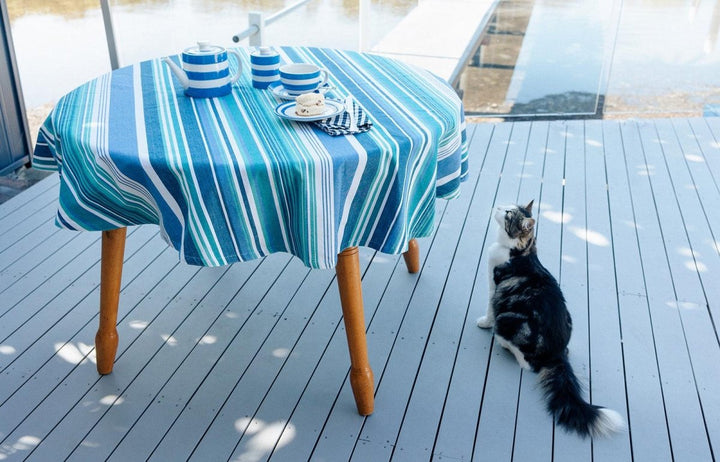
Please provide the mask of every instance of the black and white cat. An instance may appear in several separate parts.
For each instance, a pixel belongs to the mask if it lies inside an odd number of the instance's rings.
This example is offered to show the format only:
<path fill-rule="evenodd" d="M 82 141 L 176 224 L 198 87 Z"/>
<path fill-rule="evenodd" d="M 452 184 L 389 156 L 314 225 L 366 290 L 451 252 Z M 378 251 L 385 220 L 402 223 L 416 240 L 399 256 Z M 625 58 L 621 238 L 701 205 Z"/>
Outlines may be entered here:
<path fill-rule="evenodd" d="M 624 429 L 624 420 L 617 412 L 587 403 L 581 396 L 581 386 L 569 363 L 567 346 L 571 335 L 572 323 L 562 292 L 556 280 L 540 262 L 537 256 L 531 201 L 527 206 L 496 207 L 494 217 L 499 225 L 497 241 L 489 248 L 489 301 L 487 313 L 476 321 L 480 328 L 494 328 L 495 338 L 500 345 L 512 352 L 521 367 L 538 372 L 540 382 L 546 397 L 548 411 L 556 418 L 559 425 L 584 437 L 606 435 Z"/>

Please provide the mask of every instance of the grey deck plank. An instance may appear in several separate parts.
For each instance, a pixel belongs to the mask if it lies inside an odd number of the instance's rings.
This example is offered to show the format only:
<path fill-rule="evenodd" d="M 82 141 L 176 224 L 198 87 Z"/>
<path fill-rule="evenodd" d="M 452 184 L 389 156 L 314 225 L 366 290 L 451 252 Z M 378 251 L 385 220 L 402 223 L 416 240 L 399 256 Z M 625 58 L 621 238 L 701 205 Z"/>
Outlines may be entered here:
<path fill-rule="evenodd" d="M 588 333 L 588 379 L 586 392 L 590 402 L 617 411 L 627 423 L 627 400 L 624 378 L 625 374 L 622 350 L 622 340 L 617 300 L 608 299 L 607 294 L 616 292 L 616 284 L 613 270 L 615 264 L 611 247 L 610 214 L 608 208 L 601 126 L 597 121 L 586 121 L 584 125 L 585 173 L 585 235 L 579 234 L 584 241 L 587 255 L 587 316 L 582 320 L 587 323 L 583 330 Z M 610 438 L 597 438 L 591 446 L 593 459 L 631 460 L 630 434 L 623 432 Z M 573 234 L 578 234 L 578 229 L 572 229 Z"/>
<path fill-rule="evenodd" d="M 22 312 L 16 308 L 22 305 L 27 305 L 25 299 L 38 296 L 38 300 L 47 300 L 48 295 L 52 296 L 55 287 L 65 287 L 75 278 L 92 264 L 90 257 L 93 251 L 93 246 L 99 246 L 98 235 L 94 236 L 90 233 L 74 234 L 85 238 L 78 241 L 71 239 L 70 245 L 62 245 L 50 254 L 43 264 L 37 264 L 23 272 L 15 269 L 15 264 L 3 272 L 3 277 L 0 281 L 0 296 L 2 300 L 0 307 L 0 320 L 7 320 L 17 319 L 21 321 L 32 316 L 33 312 Z M 9 324 L 0 326 L 0 339 L 9 334 L 16 326 Z M 85 253 L 85 258 L 78 257 L 80 253 Z M 18 262 L 21 267 L 23 262 Z M 48 223 L 46 227 L 52 226 Z"/>
<path fill-rule="evenodd" d="M 565 198 L 574 195 L 576 200 L 581 200 L 584 194 L 579 189 L 571 193 L 565 193 L 565 185 L 570 183 L 575 189 L 577 179 L 570 178 L 566 171 L 582 161 L 582 149 L 578 150 L 572 147 L 577 145 L 577 126 L 569 127 L 569 122 L 559 121 L 550 123 L 545 161 L 542 192 L 538 207 L 538 258 L 558 280 L 567 300 L 569 310 L 574 319 L 573 333 L 569 344 L 571 364 L 581 381 L 587 382 L 587 365 L 586 340 L 582 324 L 578 325 L 578 318 L 582 319 L 586 305 L 582 292 L 577 291 L 577 278 L 585 285 L 584 271 L 576 274 L 566 268 L 565 260 L 584 259 L 572 245 L 578 242 L 570 240 L 568 227 L 576 220 L 581 221 L 585 217 L 577 217 L 576 206 L 565 206 Z M 578 458 L 584 448 L 584 443 L 575 436 L 570 435 L 555 425 L 553 435 L 552 450 L 554 459 Z M 523 371 L 524 377 L 531 378 L 536 383 L 536 378 Z M 576 169 L 575 177 L 583 177 L 581 170 Z"/>
<path fill-rule="evenodd" d="M 658 179 L 664 177 L 670 185 L 665 186 L 674 193 L 676 200 L 673 204 L 683 226 L 672 227 L 678 234 L 679 239 L 685 238 L 680 247 L 669 253 L 678 302 L 678 308 L 681 312 L 686 340 L 691 353 L 694 375 L 703 410 L 704 425 L 712 447 L 720 447 L 720 400 L 708 391 L 713 384 L 720 383 L 720 342 L 714 326 L 711 306 L 715 308 L 715 315 L 719 314 L 715 302 L 717 298 L 717 277 L 720 272 L 720 260 L 717 254 L 704 252 L 702 243 L 713 239 L 695 189 L 687 186 L 696 185 L 687 167 L 687 160 L 694 155 L 693 145 L 681 144 L 679 140 L 688 140 L 687 132 L 678 132 L 670 120 L 660 120 L 655 123 L 658 136 L 661 138 L 665 163 L 664 175 L 657 175 Z M 660 202 L 658 208 L 661 216 L 673 218 L 669 211 L 660 209 Z"/>
<path fill-rule="evenodd" d="M 703 119 L 703 123 L 708 127 L 710 144 L 706 145 L 705 156 L 705 160 L 712 171 L 714 172 L 715 184 L 719 186 L 720 180 L 720 120 L 716 117 L 708 117 Z M 696 127 L 700 124 L 694 124 Z M 706 149 L 709 147 L 713 149 Z"/>
<path fill-rule="evenodd" d="M 366 318 L 369 360 L 374 372 L 375 390 L 375 412 L 392 402 L 379 392 L 383 379 L 389 355 L 412 295 L 416 289 L 429 254 L 434 248 L 435 236 L 420 242 L 421 247 L 428 247 L 421 250 L 421 269 L 419 274 L 409 275 L 401 262 L 395 266 L 387 287 L 379 287 L 369 308 L 366 303 Z M 342 460 L 349 460 L 357 443 L 365 422 L 376 417 L 376 413 L 365 419 L 347 412 L 353 408 L 352 391 L 346 374 L 335 391 L 336 397 L 324 421 L 314 446 L 308 456 L 312 459 L 320 460 L 337 457 Z M 342 356 L 326 355 L 318 366 L 322 370 L 343 368 L 347 362 L 344 329 L 342 325 L 334 334 L 329 349 L 344 351 Z M 442 204 L 437 217 L 442 222 L 448 204 Z M 315 387 L 328 385 L 317 381 L 310 384 L 310 392 L 314 391 Z M 342 363 L 337 363 L 337 359 L 342 359 Z M 301 403 L 304 407 L 310 403 Z M 287 458 L 286 453 L 281 459 Z M 326 376 L 324 371 L 320 376 Z"/>
<path fill-rule="evenodd" d="M 521 369 L 513 357 L 493 340 L 482 402 L 482 407 L 477 428 L 477 435 L 473 458 L 484 457 L 499 460 L 510 460 L 512 453 L 512 439 L 500 438 L 502 434 L 513 435 L 516 423 L 517 397 L 520 389 Z M 489 215 L 490 236 L 486 245 L 494 242 L 497 226 L 492 208 L 513 203 L 517 197 L 531 126 L 525 123 L 514 126 L 506 147 L 505 157 L 500 170 L 500 181 L 498 185 L 492 207 L 485 212 Z M 488 296 L 488 269 L 486 256 L 479 271 L 476 289 L 485 292 L 485 303 L 478 316 L 486 312 Z M 490 330 L 476 328 L 477 334 L 492 339 L 492 334 Z M 500 150 L 505 142 L 500 138 Z"/>
<path fill-rule="evenodd" d="M 586 121 L 584 134 L 586 203 L 586 226 L 589 238 L 586 243 L 588 257 L 588 294 L 590 366 L 591 381 L 588 390 L 592 402 L 616 411 L 627 421 L 627 399 L 625 387 L 625 366 L 623 354 L 623 342 L 617 297 L 611 297 L 618 291 L 615 276 L 615 261 L 613 253 L 609 198 L 607 185 L 602 125 L 601 121 Z M 593 460 L 602 461 L 632 460 L 630 435 L 627 431 L 610 438 L 602 438 L 592 441 Z"/>
<path fill-rule="evenodd" d="M 42 262 L 38 263 L 35 257 L 33 266 L 23 264 L 15 270 L 15 265 L 3 271 L 3 278 L 0 284 L 0 292 L 5 300 L 0 308 L 0 316 L 9 311 L 12 306 L 29 293 L 27 289 L 35 290 L 53 276 L 62 275 L 61 269 L 74 260 L 78 260 L 78 255 L 90 247 L 99 243 L 99 233 L 75 233 L 68 231 L 62 235 L 74 234 L 78 237 L 72 237 L 66 241 L 62 239 L 58 244 L 60 248 L 51 243 L 41 245 L 48 251 L 47 256 Z M 52 226 L 50 222 L 46 222 L 45 227 Z M 12 285 L 17 285 L 14 289 Z"/>
<path fill-rule="evenodd" d="M 588 264 L 587 249 L 588 241 L 593 242 L 602 239 L 597 235 L 590 235 L 591 231 L 587 228 L 586 213 L 584 130 L 583 121 L 565 121 L 565 140 L 562 203 L 560 271 L 557 275 L 573 320 L 572 335 L 568 346 L 570 360 L 576 376 L 584 386 L 583 398 L 589 400 L 587 391 L 590 387 L 590 370 L 588 310 Z M 591 440 L 579 438 L 556 425 L 554 449 L 554 461 L 573 461 L 591 458 Z"/>
<path fill-rule="evenodd" d="M 538 257 L 545 267 L 562 283 L 561 263 L 562 259 L 562 229 L 563 221 L 567 218 L 563 215 L 562 200 L 562 191 L 565 165 L 566 131 L 564 124 L 556 122 L 551 122 L 548 130 L 547 147 L 544 160 L 541 192 L 538 198 L 535 212 L 537 220 L 536 224 L 537 232 Z M 556 449 L 556 436 L 559 431 L 554 424 L 553 419 L 546 414 L 540 424 L 545 434 L 548 426 L 552 427 L 552 438 L 546 445 L 552 459 Z M 523 370 L 523 382 L 534 387 L 536 393 L 542 393 L 537 386 L 537 378 Z M 575 357 L 571 353 L 571 362 L 576 368 Z"/>
<path fill-rule="evenodd" d="M 708 143 L 706 125 L 696 124 L 694 120 L 683 120 L 672 123 L 677 136 L 681 152 L 666 156 L 669 171 L 675 179 L 678 200 L 683 212 L 684 220 L 689 223 L 686 227 L 693 251 L 688 257 L 693 259 L 696 270 L 701 281 L 712 319 L 720 319 L 720 307 L 716 302 L 720 297 L 720 285 L 712 283 L 720 268 L 720 249 L 718 245 L 720 234 L 720 209 L 714 205 L 720 201 L 720 192 L 712 171 L 708 167 L 705 158 L 720 155 L 720 145 L 714 146 Z"/>
<path fill-rule="evenodd" d="M 673 281 L 666 252 L 661 224 L 665 217 L 659 216 L 656 208 L 661 200 L 654 200 L 654 193 L 662 196 L 664 191 L 660 188 L 652 189 L 650 179 L 661 173 L 662 165 L 657 164 L 660 159 L 650 151 L 660 148 L 650 134 L 641 139 L 641 131 L 653 128 L 652 123 L 639 122 L 622 126 L 623 140 L 631 177 L 638 178 L 632 184 L 631 192 L 635 213 L 647 292 L 653 316 L 653 328 L 656 342 L 672 448 L 674 457 L 681 460 L 710 460 L 710 450 L 701 415 L 701 405 L 696 393 L 687 393 L 688 389 L 695 389 L 691 359 L 682 326 L 681 314 L 676 305 L 676 298 L 673 288 Z M 663 201 L 669 201 L 669 197 L 663 197 Z"/>
<path fill-rule="evenodd" d="M 48 206 L 41 210 L 35 212 L 35 217 L 40 218 L 40 223 L 32 223 L 28 220 L 12 224 L 1 218 L 3 229 L 12 229 L 17 235 L 14 241 L 5 238 L 5 244 L 0 244 L 0 293 L 32 269 L 44 262 L 48 257 L 63 247 L 68 241 L 84 234 L 66 230 L 62 230 L 53 225 L 57 203 L 57 197 L 59 190 L 57 180 L 50 183 L 46 183 L 55 177 L 50 177 L 14 198 L 11 202 L 26 197 L 25 194 L 37 188 L 41 190 L 45 187 L 50 186 L 38 197 L 30 195 L 30 199 L 41 199 L 49 201 Z M 21 210 L 25 207 L 20 205 L 17 210 Z M 24 200 L 19 202 L 24 205 Z"/>
<path fill-rule="evenodd" d="M 515 441 L 513 447 L 513 459 L 518 461 L 531 460 L 552 460 L 553 423 L 552 419 L 547 412 L 541 390 L 539 390 L 536 375 L 524 369 L 521 373 L 521 381 L 515 432 Z M 538 220 L 544 220 L 538 213 L 542 198 L 541 194 L 544 180 L 543 175 L 550 126 L 548 122 L 533 122 L 531 136 L 525 161 L 522 180 L 519 188 L 517 202 L 526 204 L 531 200 L 535 200 L 533 214 Z M 543 232 L 538 229 L 538 239 L 543 239 Z"/>
<path fill-rule="evenodd" d="M 41 226 L 46 222 L 54 219 L 57 208 L 57 200 L 56 195 L 52 194 L 52 189 L 48 193 L 41 196 L 17 209 L 3 218 L 3 228 L 0 228 L 0 250 L 3 250 L 20 241 L 27 233 L 36 228 Z"/>
<path fill-rule="evenodd" d="M 59 178 L 58 174 L 53 174 L 42 180 L 32 187 L 21 192 L 10 200 L 0 204 L 0 220 L 3 220 L 13 213 L 22 209 L 28 204 L 37 200 L 44 203 L 44 197 L 56 199 L 56 194 L 54 191 L 58 188 Z"/>
<path fill-rule="evenodd" d="M 78 233 L 62 230 L 53 226 L 41 226 L 25 238 L 14 244 L 0 253 L 0 274 L 3 280 L 3 285 L 6 284 L 5 278 L 16 277 L 27 272 L 17 264 L 22 260 L 26 268 L 32 268 L 43 262 L 43 257 L 37 252 L 33 251 L 44 243 L 52 242 L 56 247 L 60 247 L 67 240 L 78 235 Z M 12 268 L 14 275 L 5 270 Z M 50 244 L 45 247 L 50 250 Z"/>
<path fill-rule="evenodd" d="M 224 288 L 220 282 L 227 272 L 229 267 L 221 268 L 204 268 L 199 271 L 196 267 L 191 278 L 165 308 L 158 318 L 161 322 L 151 322 L 146 329 L 155 329 L 157 333 L 148 339 L 152 353 L 148 355 L 122 355 L 116 363 L 116 370 L 123 370 L 122 379 L 113 384 L 100 382 L 98 387 L 88 392 L 84 398 L 92 402 L 102 401 L 112 386 L 113 394 L 124 402 L 127 395 L 128 405 L 118 408 L 123 422 L 132 422 L 136 415 L 138 407 L 137 402 L 143 404 L 143 399 L 147 399 L 146 393 L 135 394 L 134 388 L 143 388 L 144 384 L 155 381 L 160 388 L 185 357 L 187 352 L 198 343 L 193 337 L 203 329 L 203 315 L 210 313 L 204 320 L 213 319 L 226 309 L 226 305 L 212 303 L 218 292 L 223 296 Z M 105 412 L 92 414 L 92 417 L 79 415 L 84 411 L 75 412 L 65 420 L 70 422 L 77 419 L 85 425 L 74 424 L 71 430 L 52 433 L 51 437 L 55 436 L 54 444 L 64 444 L 58 439 L 74 432 L 85 432 L 79 441 L 86 441 L 100 420 L 109 414 L 110 421 L 117 415 L 109 405 Z M 252 274 L 256 277 L 252 283 L 263 289 L 265 281 L 275 281 L 289 259 L 285 255 L 265 261 L 267 271 L 257 271 Z M 207 291 L 218 286 L 217 291 L 212 291 L 212 298 L 206 303 Z M 73 451 L 84 448 L 85 444 L 74 446 Z M 73 455 L 76 460 L 89 460 L 84 457 Z M 140 374 L 146 369 L 150 369 L 151 374 Z M 178 317 L 172 314 L 173 309 L 179 311 Z M 288 277 L 294 277 L 295 273 L 288 273 Z M 161 319 L 167 317 L 173 319 Z"/>
<path fill-rule="evenodd" d="M 666 415 L 650 308 L 644 278 L 637 232 L 638 228 L 631 199 L 629 173 L 634 166 L 628 163 L 623 152 L 624 146 L 619 124 L 605 121 L 602 125 L 606 175 L 607 179 L 613 253 L 617 286 L 616 292 L 622 326 L 623 349 L 626 373 L 625 382 L 628 399 L 628 422 L 632 429 L 632 454 L 636 460 L 659 461 L 672 459 L 669 434 L 667 428 Z M 624 149 L 639 149 L 637 145 L 627 144 Z"/>
<path fill-rule="evenodd" d="M 93 338 L 97 325 L 99 234 L 62 231 L 53 226 L 57 174 L 0 206 L 0 234 L 14 238 L 0 254 L 0 379 L 0 457 L 4 460 L 211 460 L 298 461 L 535 460 L 711 460 L 720 445 L 719 344 L 716 323 L 720 292 L 715 275 L 720 269 L 720 187 L 720 120 L 707 118 L 646 121 L 567 121 L 470 125 L 471 180 L 463 186 L 461 199 L 436 204 L 437 233 L 421 242 L 422 272 L 410 276 L 400 257 L 361 250 L 368 347 L 376 382 L 376 413 L 366 418 L 357 415 L 348 380 L 349 359 L 333 271 L 310 271 L 294 259 L 281 255 L 220 269 L 187 267 L 150 226 L 131 230 L 127 248 L 118 325 L 120 344 L 114 374 L 98 377 L 94 364 Z M 583 440 L 555 428 L 546 411 L 535 373 L 520 370 L 513 357 L 493 343 L 491 334 L 474 325 L 487 306 L 486 248 L 495 236 L 492 204 L 535 199 L 540 260 L 561 280 L 575 323 L 570 357 L 592 401 L 627 415 L 630 430 L 607 439 Z"/>
<path fill-rule="evenodd" d="M 73 262 L 81 252 L 87 251 L 90 247 L 99 245 L 98 238 L 87 233 L 80 234 L 64 230 L 57 246 L 40 244 L 31 251 L 32 256 L 23 258 L 2 272 L 0 282 L 0 297 L 4 298 L 0 308 L 0 318 L 12 311 L 14 306 L 27 297 L 33 296 L 33 292 L 40 290 L 41 286 L 51 280 L 57 281 L 63 278 L 62 271 L 65 266 L 81 264 Z"/>
<path fill-rule="evenodd" d="M 711 162 L 720 160 L 720 144 L 713 135 L 704 119 L 689 119 L 687 123 L 692 131 L 692 135 L 697 146 L 698 151 L 689 158 L 687 163 L 695 182 L 695 187 L 703 207 L 713 238 L 711 242 L 704 243 L 710 252 L 720 253 L 720 247 L 717 243 L 720 236 L 720 209 L 712 206 L 720 195 L 720 170 L 713 170 Z M 691 140 L 687 140 L 686 144 L 693 144 Z M 675 126 L 682 126 L 683 124 L 679 122 Z"/>

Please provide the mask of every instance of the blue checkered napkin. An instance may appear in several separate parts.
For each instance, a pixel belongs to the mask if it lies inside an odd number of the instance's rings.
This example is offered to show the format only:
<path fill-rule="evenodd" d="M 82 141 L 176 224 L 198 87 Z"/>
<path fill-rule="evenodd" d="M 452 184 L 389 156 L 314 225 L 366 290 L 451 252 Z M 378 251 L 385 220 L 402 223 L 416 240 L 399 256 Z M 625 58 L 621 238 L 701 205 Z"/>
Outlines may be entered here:
<path fill-rule="evenodd" d="M 347 111 L 344 111 L 334 117 L 314 122 L 321 129 L 332 136 L 358 134 L 368 131 L 372 127 L 372 123 L 368 118 L 365 112 L 355 100 L 353 100 L 353 110 L 357 127 L 357 130 L 350 130 L 351 120 Z"/>

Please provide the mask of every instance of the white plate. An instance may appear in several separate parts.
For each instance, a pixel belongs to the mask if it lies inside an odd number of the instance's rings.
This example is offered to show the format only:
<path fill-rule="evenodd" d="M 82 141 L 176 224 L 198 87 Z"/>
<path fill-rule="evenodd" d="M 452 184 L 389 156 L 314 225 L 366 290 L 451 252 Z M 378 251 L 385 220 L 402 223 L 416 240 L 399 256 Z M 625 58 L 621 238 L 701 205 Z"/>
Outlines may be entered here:
<path fill-rule="evenodd" d="M 289 94 L 285 88 L 281 83 L 277 82 L 272 84 L 267 87 L 272 91 L 273 95 L 281 99 L 288 100 L 295 100 L 298 95 L 293 95 Z M 334 88 L 330 84 L 326 83 L 315 91 L 321 94 L 324 94 Z"/>
<path fill-rule="evenodd" d="M 325 102 L 325 110 L 322 114 L 311 116 L 299 116 L 294 112 L 297 104 L 293 101 L 280 104 L 275 109 L 275 113 L 279 116 L 286 119 L 303 122 L 308 122 L 326 119 L 341 113 L 345 110 L 344 105 L 338 101 L 326 99 Z"/>

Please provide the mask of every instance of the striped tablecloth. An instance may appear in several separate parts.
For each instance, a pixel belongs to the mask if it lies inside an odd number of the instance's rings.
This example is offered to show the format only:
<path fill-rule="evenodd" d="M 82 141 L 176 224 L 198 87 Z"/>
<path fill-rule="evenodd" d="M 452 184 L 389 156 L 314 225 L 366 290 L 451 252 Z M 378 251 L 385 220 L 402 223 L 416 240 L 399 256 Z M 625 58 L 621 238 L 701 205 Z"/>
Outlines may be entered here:
<path fill-rule="evenodd" d="M 282 62 L 313 62 L 328 70 L 336 97 L 352 94 L 374 123 L 371 131 L 353 136 L 330 136 L 311 124 L 282 120 L 272 111 L 280 102 L 269 91 L 252 88 L 248 50 L 241 48 L 243 74 L 230 95 L 211 99 L 188 98 L 166 64 L 157 59 L 122 68 L 84 84 L 62 98 L 41 127 L 33 157 L 33 167 L 61 172 L 57 226 L 75 230 L 106 230 L 141 224 L 159 224 L 164 238 L 179 251 L 181 259 L 191 264 L 215 266 L 254 259 L 275 252 L 290 252 L 312 268 L 334 268 L 338 253 L 350 246 L 366 246 L 392 255 L 406 251 L 410 239 L 429 235 L 433 227 L 435 199 L 456 197 L 468 166 L 462 104 L 451 88 L 429 72 L 376 55 L 328 49 L 285 47 L 280 50 Z"/>

